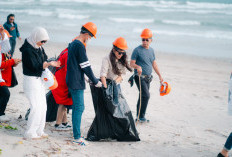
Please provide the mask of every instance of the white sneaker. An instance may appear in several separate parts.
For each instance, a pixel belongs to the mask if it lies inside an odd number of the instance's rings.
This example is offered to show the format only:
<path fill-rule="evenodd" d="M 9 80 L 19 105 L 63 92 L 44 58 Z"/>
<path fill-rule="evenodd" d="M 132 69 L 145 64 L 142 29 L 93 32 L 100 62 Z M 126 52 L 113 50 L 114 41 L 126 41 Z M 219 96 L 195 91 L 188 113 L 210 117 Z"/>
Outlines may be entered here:
<path fill-rule="evenodd" d="M 4 115 L 0 116 L 0 122 L 6 122 L 10 121 L 10 118 L 8 116 Z"/>
<path fill-rule="evenodd" d="M 76 139 L 74 139 L 73 142 L 75 144 L 77 144 L 81 146 L 86 146 L 90 144 L 85 140 L 85 139 L 81 137 L 82 138 Z"/>

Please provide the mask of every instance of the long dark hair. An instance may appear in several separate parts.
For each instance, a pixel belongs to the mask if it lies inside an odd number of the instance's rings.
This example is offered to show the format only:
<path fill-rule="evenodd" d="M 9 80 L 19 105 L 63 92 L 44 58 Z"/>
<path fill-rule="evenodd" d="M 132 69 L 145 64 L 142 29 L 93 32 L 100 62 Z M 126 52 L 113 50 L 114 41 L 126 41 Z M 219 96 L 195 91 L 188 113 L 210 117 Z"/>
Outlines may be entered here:
<path fill-rule="evenodd" d="M 112 66 L 113 73 L 117 75 L 121 75 L 122 74 L 119 69 L 116 63 L 116 57 L 113 51 L 114 49 L 113 47 L 110 53 L 110 59 Z M 132 72 L 132 70 L 128 63 L 127 58 L 127 54 L 124 54 L 118 61 L 131 72 Z"/>

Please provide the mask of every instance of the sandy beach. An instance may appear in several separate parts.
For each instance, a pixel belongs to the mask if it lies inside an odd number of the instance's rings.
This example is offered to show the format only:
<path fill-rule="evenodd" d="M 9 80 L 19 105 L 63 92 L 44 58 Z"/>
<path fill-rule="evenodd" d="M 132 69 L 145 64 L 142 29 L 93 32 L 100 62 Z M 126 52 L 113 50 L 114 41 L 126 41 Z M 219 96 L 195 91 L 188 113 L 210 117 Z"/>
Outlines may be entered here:
<path fill-rule="evenodd" d="M 15 68 L 19 84 L 14 88 L 10 89 L 11 95 L 9 103 L 5 113 L 13 119 L 7 124 L 17 128 L 17 130 L 8 130 L 4 128 L 0 128 L 0 141 L 1 157 L 47 157 L 75 157 L 79 156 L 92 157 L 98 156 L 109 157 L 126 157 L 130 156 L 159 157 L 209 157 L 216 156 L 223 146 L 227 137 L 232 130 L 232 117 L 228 116 L 227 111 L 228 89 L 228 82 L 232 69 L 230 60 L 224 59 L 208 58 L 160 52 L 156 52 L 156 57 L 159 68 L 165 81 L 168 81 L 173 88 L 169 95 L 161 97 L 159 94 L 159 80 L 153 71 L 154 78 L 151 84 L 151 96 L 147 111 L 147 118 L 150 119 L 150 123 L 142 124 L 138 124 L 137 127 L 141 141 L 139 142 L 119 142 L 115 141 L 107 142 L 90 142 L 90 146 L 82 147 L 72 144 L 72 131 L 58 132 L 54 130 L 54 126 L 55 122 L 47 123 L 45 131 L 50 136 L 46 139 L 38 140 L 24 140 L 23 136 L 26 126 L 26 122 L 24 118 L 26 112 L 29 107 L 29 103 L 24 94 L 23 89 L 23 77 L 21 64 Z M 102 58 L 109 54 L 111 48 L 99 47 L 91 47 L 91 43 L 87 50 L 88 56 L 94 73 L 99 77 Z M 95 115 L 90 90 L 88 84 L 85 93 L 85 110 L 83 114 L 81 129 L 83 135 L 86 135 Z M 136 104 L 138 96 L 138 91 L 136 86 L 131 87 L 127 81 L 132 74 L 128 72 L 121 85 L 122 91 L 133 114 L 134 117 L 136 113 Z M 63 43 L 55 43 L 49 42 L 44 46 L 46 54 L 50 57 L 57 56 L 69 44 Z M 14 58 L 21 58 L 21 53 L 18 48 L 22 45 L 23 40 L 18 42 Z M 133 49 L 128 49 L 129 59 Z M 71 112 L 68 117 L 71 124 Z M 17 119 L 21 115 L 23 119 Z"/>

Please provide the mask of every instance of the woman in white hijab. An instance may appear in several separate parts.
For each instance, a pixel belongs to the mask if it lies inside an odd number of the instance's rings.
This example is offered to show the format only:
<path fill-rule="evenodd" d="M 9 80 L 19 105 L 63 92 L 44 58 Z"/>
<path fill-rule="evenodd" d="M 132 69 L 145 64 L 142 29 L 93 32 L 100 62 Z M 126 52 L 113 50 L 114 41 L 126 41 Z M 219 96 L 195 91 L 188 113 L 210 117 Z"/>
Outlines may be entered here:
<path fill-rule="evenodd" d="M 42 46 L 50 39 L 47 32 L 44 28 L 38 27 L 33 30 L 31 34 L 25 41 L 20 50 L 22 53 L 22 60 L 24 79 L 24 85 L 23 83 L 24 92 L 30 103 L 30 114 L 28 118 L 27 127 L 24 137 L 28 139 L 37 139 L 49 136 L 43 132 L 44 130 L 46 118 L 46 112 L 47 108 L 45 90 L 41 77 L 43 71 L 49 66 L 60 67 L 60 62 L 55 61 L 47 62 L 47 56 Z"/>

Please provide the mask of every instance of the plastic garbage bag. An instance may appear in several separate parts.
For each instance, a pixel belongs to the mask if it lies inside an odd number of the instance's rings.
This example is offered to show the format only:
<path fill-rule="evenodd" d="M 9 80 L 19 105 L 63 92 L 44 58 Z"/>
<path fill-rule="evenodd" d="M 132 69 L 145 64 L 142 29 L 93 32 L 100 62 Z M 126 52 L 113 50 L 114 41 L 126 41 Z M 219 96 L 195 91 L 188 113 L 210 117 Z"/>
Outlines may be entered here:
<path fill-rule="evenodd" d="M 56 121 L 57 112 L 58 108 L 58 103 L 57 105 L 51 91 L 50 91 L 46 94 L 47 106 L 46 121 L 47 122 L 51 122 Z M 30 113 L 30 109 L 28 109 L 26 115 L 25 114 L 25 118 L 27 121 Z"/>
<path fill-rule="evenodd" d="M 103 88 L 96 88 L 94 85 L 90 84 L 91 93 L 92 95 L 95 112 L 96 114 L 93 122 L 88 132 L 87 136 L 87 140 L 92 141 L 97 141 L 105 139 L 115 139 L 119 141 L 140 141 L 135 125 L 133 117 L 129 107 L 126 101 L 121 92 L 120 86 L 115 83 L 114 81 L 107 80 L 107 85 L 108 85 L 107 89 Z"/>

